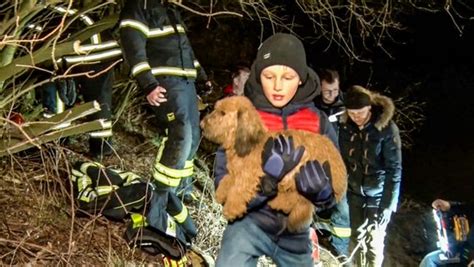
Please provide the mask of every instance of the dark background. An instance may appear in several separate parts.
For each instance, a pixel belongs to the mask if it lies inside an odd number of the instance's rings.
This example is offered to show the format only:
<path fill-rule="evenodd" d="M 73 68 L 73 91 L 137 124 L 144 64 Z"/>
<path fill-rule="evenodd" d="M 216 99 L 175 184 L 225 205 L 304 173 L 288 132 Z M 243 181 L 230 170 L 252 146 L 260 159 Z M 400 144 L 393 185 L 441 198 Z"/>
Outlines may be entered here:
<path fill-rule="evenodd" d="M 312 27 L 305 27 L 308 21 L 300 20 L 302 27 L 295 30 L 304 40 L 309 65 L 315 68 L 326 67 L 338 69 L 341 74 L 341 87 L 344 91 L 349 85 L 358 84 L 379 91 L 389 90 L 391 98 L 405 95 L 410 102 L 425 103 L 423 107 L 425 122 L 421 125 L 417 124 L 412 134 L 413 146 L 403 151 L 403 167 L 402 196 L 408 197 L 428 203 L 438 197 L 456 200 L 472 200 L 474 171 L 474 143 L 472 139 L 473 106 L 474 98 L 470 95 L 474 87 L 474 20 L 457 20 L 463 32 L 459 32 L 446 12 L 429 13 L 418 11 L 401 18 L 405 29 L 394 33 L 395 42 L 387 41 L 384 47 L 391 53 L 390 57 L 380 49 L 374 48 L 362 53 L 371 63 L 357 61 L 347 55 L 334 44 L 327 49 L 327 40 L 314 41 L 315 32 Z M 261 39 L 261 25 L 255 21 L 240 20 L 233 18 L 220 18 L 210 22 L 206 20 L 191 25 L 190 37 L 197 53 L 214 78 L 228 77 L 233 64 L 243 61 L 252 62 Z M 271 35 L 271 28 L 267 24 L 263 32 L 263 40 Z M 303 18 L 296 13 L 295 17 Z"/>

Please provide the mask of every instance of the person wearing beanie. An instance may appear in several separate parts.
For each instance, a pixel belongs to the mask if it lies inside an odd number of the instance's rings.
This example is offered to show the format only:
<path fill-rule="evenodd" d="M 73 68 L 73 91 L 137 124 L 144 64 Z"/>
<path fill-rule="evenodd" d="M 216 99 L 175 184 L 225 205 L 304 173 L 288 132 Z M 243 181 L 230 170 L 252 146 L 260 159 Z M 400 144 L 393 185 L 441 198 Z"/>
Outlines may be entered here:
<path fill-rule="evenodd" d="M 266 255 L 278 266 L 314 266 L 309 227 L 297 232 L 290 232 L 287 228 L 288 215 L 270 208 L 266 203 L 276 195 L 278 182 L 300 162 L 304 147 L 295 147 L 291 138 L 280 136 L 269 140 L 262 154 L 262 169 L 266 175 L 262 177 L 259 193 L 248 205 L 247 212 L 244 217 L 228 223 L 224 233 L 216 263 L 217 267 L 238 266 L 257 266 L 258 257 Z M 337 145 L 337 137 L 325 114 L 319 111 L 314 105 L 313 100 L 319 88 L 319 77 L 306 65 L 306 54 L 302 43 L 294 35 L 278 33 L 265 40 L 259 49 L 251 69 L 244 93 L 253 103 L 266 127 L 271 131 L 293 129 L 309 131 L 326 135 Z M 335 200 L 330 180 L 331 172 L 322 168 L 323 162 L 306 162 L 295 177 L 296 186 L 301 194 L 314 203 L 320 211 L 334 206 Z M 221 180 L 227 173 L 225 151 L 221 148 L 216 153 L 214 168 L 216 189 Z"/>
<path fill-rule="evenodd" d="M 395 107 L 392 100 L 387 97 L 359 86 L 353 86 L 346 93 L 344 103 L 346 107 L 346 113 L 342 115 L 339 136 L 340 149 L 348 171 L 348 189 L 347 196 L 348 200 L 352 233 L 351 238 L 354 244 L 363 241 L 367 244 L 358 247 L 367 247 L 366 253 L 361 249 L 356 253 L 356 257 L 358 266 L 382 266 L 384 249 L 384 242 L 387 226 L 390 221 L 392 213 L 396 211 L 398 203 L 402 169 L 401 146 L 401 141 L 398 127 L 392 119 L 395 111 Z"/>

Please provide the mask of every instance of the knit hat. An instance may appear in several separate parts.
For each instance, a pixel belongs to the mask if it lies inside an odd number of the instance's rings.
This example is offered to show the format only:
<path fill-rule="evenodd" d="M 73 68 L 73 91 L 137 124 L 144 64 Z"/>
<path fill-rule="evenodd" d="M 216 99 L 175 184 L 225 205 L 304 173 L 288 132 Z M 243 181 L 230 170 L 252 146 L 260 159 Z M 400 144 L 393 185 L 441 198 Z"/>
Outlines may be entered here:
<path fill-rule="evenodd" d="M 284 33 L 277 33 L 265 40 L 261 45 L 257 53 L 257 56 L 255 60 L 255 64 L 257 79 L 260 83 L 260 74 L 263 69 L 269 66 L 276 65 L 284 65 L 290 67 L 296 71 L 303 83 L 306 81 L 308 73 L 308 68 L 306 62 L 306 55 L 304 47 L 301 41 L 293 35 Z"/>
<path fill-rule="evenodd" d="M 370 95 L 363 91 L 355 89 L 356 88 L 352 88 L 346 93 L 345 97 L 344 102 L 346 109 L 360 109 L 364 107 L 369 106 L 372 104 Z"/>

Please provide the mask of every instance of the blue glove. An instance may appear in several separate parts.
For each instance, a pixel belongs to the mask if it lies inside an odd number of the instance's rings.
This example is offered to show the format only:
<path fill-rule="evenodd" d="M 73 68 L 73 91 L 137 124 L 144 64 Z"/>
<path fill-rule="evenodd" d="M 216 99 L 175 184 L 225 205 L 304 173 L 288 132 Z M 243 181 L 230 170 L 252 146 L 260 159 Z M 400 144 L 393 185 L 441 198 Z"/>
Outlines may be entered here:
<path fill-rule="evenodd" d="M 309 200 L 316 205 L 324 205 L 329 202 L 333 199 L 333 191 L 330 178 L 330 171 L 326 171 L 329 173 L 329 177 L 326 172 L 318 161 L 314 160 L 315 161 L 308 161 L 301 167 L 299 172 L 296 177 L 296 185 L 298 192 Z M 325 166 L 329 167 L 326 161 Z"/>
<path fill-rule="evenodd" d="M 295 149 L 292 135 L 287 137 L 280 135 L 276 138 L 269 138 L 265 144 L 262 154 L 262 159 L 263 169 L 265 176 L 261 178 L 261 189 L 264 195 L 274 195 L 277 191 L 277 185 L 287 173 L 291 171 L 300 161 L 305 149 L 302 145 Z"/>

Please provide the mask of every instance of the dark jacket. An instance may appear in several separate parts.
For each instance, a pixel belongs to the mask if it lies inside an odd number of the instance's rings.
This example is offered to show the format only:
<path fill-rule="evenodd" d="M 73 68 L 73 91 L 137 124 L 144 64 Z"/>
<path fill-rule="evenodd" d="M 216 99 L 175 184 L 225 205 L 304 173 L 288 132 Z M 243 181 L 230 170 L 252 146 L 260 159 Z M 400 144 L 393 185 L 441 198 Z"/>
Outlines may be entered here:
<path fill-rule="evenodd" d="M 395 108 L 391 99 L 376 93 L 368 92 L 371 96 L 372 106 L 372 113 L 371 120 L 361 129 L 350 119 L 346 113 L 342 116 L 339 132 L 339 142 L 342 156 L 346 164 L 348 175 L 348 192 L 364 197 L 368 197 L 367 201 L 377 205 L 381 209 L 389 208 L 393 211 L 396 211 L 399 195 L 402 170 L 401 143 L 398 126 L 392 121 Z"/>
<path fill-rule="evenodd" d="M 317 109 L 312 102 L 315 92 L 316 84 L 320 84 L 318 78 L 315 72 L 311 71 L 308 80 L 298 89 L 297 94 L 290 104 L 281 109 L 274 108 L 266 98 L 260 85 L 256 80 L 255 71 L 252 66 L 251 74 L 246 85 L 245 94 L 253 103 L 259 111 L 264 123 L 272 128 L 309 130 L 314 129 L 318 132 L 326 135 L 337 145 L 336 136 L 333 129 L 330 125 L 325 114 Z M 249 204 L 248 215 L 259 227 L 267 233 L 283 248 L 296 253 L 300 253 L 306 250 L 308 245 L 305 241 L 308 237 L 307 230 L 299 233 L 289 233 L 286 228 L 288 219 L 287 215 L 272 209 L 266 204 L 267 198 L 263 196 L 259 196 Z M 226 165 L 225 151 L 221 149 L 217 151 L 214 168 L 216 187 L 227 172 Z M 322 209 L 334 204 L 334 197 L 327 203 L 321 204 L 318 208 Z M 316 118 L 312 121 L 308 120 L 308 111 Z M 269 121 L 269 118 L 279 118 L 278 123 L 273 120 Z M 288 125 L 290 117 L 292 122 Z M 319 128 L 313 128 L 315 124 Z"/>
<path fill-rule="evenodd" d="M 345 107 L 343 101 L 343 97 L 342 92 L 339 92 L 339 94 L 334 103 L 330 104 L 325 104 L 320 93 L 314 100 L 315 106 L 322 111 L 328 116 L 328 119 L 331 123 L 334 128 L 336 132 L 337 135 L 339 131 L 339 122 L 340 118 L 344 112 L 345 111 Z"/>
<path fill-rule="evenodd" d="M 120 27 L 121 45 L 125 54 L 125 58 L 130 65 L 132 77 L 136 79 L 140 87 L 146 95 L 159 85 L 159 77 L 170 76 L 185 77 L 191 79 L 207 80 L 207 76 L 195 58 L 190 42 L 186 35 L 183 22 L 179 13 L 172 4 L 166 5 L 162 5 L 160 1 L 140 0 L 127 0 L 120 17 Z"/>

